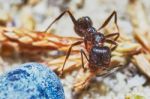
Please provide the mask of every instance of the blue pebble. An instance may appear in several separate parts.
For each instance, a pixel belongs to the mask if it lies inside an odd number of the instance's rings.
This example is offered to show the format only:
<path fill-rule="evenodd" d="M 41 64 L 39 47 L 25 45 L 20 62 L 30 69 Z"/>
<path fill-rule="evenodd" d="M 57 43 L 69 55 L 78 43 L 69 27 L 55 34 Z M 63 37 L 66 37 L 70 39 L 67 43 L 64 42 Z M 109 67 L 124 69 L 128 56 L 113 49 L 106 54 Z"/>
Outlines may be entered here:
<path fill-rule="evenodd" d="M 60 82 L 59 78 L 50 70 L 47 67 L 37 63 L 27 63 L 20 66 L 20 67 L 1 76 L 0 77 L 0 99 L 65 99 L 64 92 L 62 85 Z"/>

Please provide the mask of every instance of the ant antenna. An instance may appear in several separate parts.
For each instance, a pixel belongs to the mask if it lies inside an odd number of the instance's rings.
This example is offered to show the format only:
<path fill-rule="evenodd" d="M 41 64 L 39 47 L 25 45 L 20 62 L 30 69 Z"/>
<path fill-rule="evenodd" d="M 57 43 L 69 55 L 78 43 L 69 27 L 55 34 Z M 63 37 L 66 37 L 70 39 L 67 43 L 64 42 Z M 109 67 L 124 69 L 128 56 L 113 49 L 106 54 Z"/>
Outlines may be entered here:
<path fill-rule="evenodd" d="M 103 28 L 109 23 L 113 16 L 114 16 L 114 22 L 116 26 L 118 31 L 119 31 L 119 28 L 117 22 L 117 12 L 115 11 L 113 11 L 111 15 L 107 18 L 100 28 L 99 27 L 97 31 L 101 30 Z"/>
<path fill-rule="evenodd" d="M 65 13 L 68 13 L 71 19 L 75 26 L 76 22 L 76 19 L 75 18 L 69 10 L 66 10 L 60 14 L 53 22 L 52 20 L 52 23 L 46 28 L 45 33 L 49 32 L 48 31 L 54 23 L 60 19 Z"/>

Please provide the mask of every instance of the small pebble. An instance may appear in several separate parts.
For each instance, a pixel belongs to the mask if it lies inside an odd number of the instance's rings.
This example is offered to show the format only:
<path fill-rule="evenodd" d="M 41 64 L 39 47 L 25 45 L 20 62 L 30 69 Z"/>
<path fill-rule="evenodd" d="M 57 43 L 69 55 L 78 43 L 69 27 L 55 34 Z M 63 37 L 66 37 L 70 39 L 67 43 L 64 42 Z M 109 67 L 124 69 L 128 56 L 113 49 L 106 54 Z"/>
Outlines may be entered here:
<path fill-rule="evenodd" d="M 0 99 L 65 99 L 63 87 L 61 83 L 60 82 L 59 78 L 50 70 L 47 67 L 37 63 L 27 63 L 20 66 L 20 67 L 1 76 L 0 77 Z"/>

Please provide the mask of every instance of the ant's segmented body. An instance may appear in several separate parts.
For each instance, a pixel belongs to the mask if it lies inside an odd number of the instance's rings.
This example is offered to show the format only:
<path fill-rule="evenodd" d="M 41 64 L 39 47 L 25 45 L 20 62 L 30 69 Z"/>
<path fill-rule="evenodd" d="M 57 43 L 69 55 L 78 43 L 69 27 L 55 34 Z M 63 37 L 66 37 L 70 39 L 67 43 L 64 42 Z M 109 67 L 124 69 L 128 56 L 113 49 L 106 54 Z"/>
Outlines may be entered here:
<path fill-rule="evenodd" d="M 81 52 L 82 66 L 84 69 L 83 54 L 89 63 L 89 67 L 91 72 L 94 72 L 98 70 L 99 69 L 108 69 L 106 68 L 110 65 L 111 57 L 111 51 L 112 51 L 117 47 L 117 43 L 115 42 L 118 38 L 119 36 L 119 32 L 115 33 L 110 33 L 112 34 L 105 35 L 99 32 L 98 31 L 106 26 L 109 22 L 113 16 L 115 17 L 114 22 L 118 30 L 117 19 L 117 14 L 114 10 L 113 12 L 102 25 L 99 29 L 96 30 L 93 26 L 93 24 L 91 20 L 88 16 L 82 17 L 77 20 L 76 20 L 72 14 L 68 9 L 61 14 L 50 24 L 46 30 L 46 33 L 50 27 L 66 13 L 68 13 L 74 25 L 74 29 L 76 33 L 77 34 L 82 37 L 83 37 L 83 40 L 78 41 L 72 44 L 69 49 L 65 59 L 65 61 L 62 68 L 62 73 L 64 68 L 64 67 L 67 60 L 68 59 L 71 52 L 72 47 L 80 44 L 83 43 L 85 44 L 85 48 L 89 54 L 87 58 L 87 56 L 85 52 L 81 49 L 80 52 Z M 115 45 L 111 48 L 110 48 L 104 45 L 105 42 L 110 44 Z M 112 37 L 114 37 L 113 39 L 109 39 Z"/>

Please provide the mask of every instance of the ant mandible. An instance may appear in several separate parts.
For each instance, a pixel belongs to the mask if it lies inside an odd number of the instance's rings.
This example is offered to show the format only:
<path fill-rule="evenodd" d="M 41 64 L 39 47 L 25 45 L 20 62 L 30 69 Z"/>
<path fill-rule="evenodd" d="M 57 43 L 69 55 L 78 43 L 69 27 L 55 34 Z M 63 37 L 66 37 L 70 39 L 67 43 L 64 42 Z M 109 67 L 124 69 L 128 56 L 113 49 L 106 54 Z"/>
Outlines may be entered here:
<path fill-rule="evenodd" d="M 63 72 L 63 70 L 66 62 L 70 55 L 73 46 L 79 45 L 83 43 L 84 43 L 85 47 L 85 48 L 89 54 L 89 60 L 86 54 L 82 49 L 80 50 L 81 54 L 82 67 L 84 68 L 83 56 L 83 54 L 89 63 L 89 65 L 90 71 L 95 72 L 96 70 L 104 68 L 104 69 L 108 68 L 105 66 L 109 66 L 111 58 L 111 51 L 115 50 L 117 46 L 117 43 L 115 42 L 118 38 L 119 36 L 119 32 L 113 33 L 106 35 L 105 35 L 100 32 L 97 31 L 99 31 L 107 25 L 113 16 L 114 16 L 114 22 L 116 26 L 118 31 L 119 31 L 119 29 L 117 23 L 117 15 L 116 11 L 113 11 L 111 15 L 105 20 L 101 27 L 96 30 L 93 26 L 92 20 L 87 16 L 82 17 L 77 20 L 75 18 L 69 10 L 66 10 L 60 14 L 48 27 L 45 32 L 47 32 L 52 25 L 58 20 L 66 13 L 68 13 L 74 25 L 74 29 L 76 34 L 77 34 L 81 37 L 83 37 L 83 40 L 78 41 L 72 44 L 71 45 L 68 50 L 63 66 L 61 70 L 61 75 Z M 105 46 L 104 47 L 104 42 L 115 45 L 111 48 Z M 114 37 L 113 39 L 109 39 L 112 37 Z"/>

